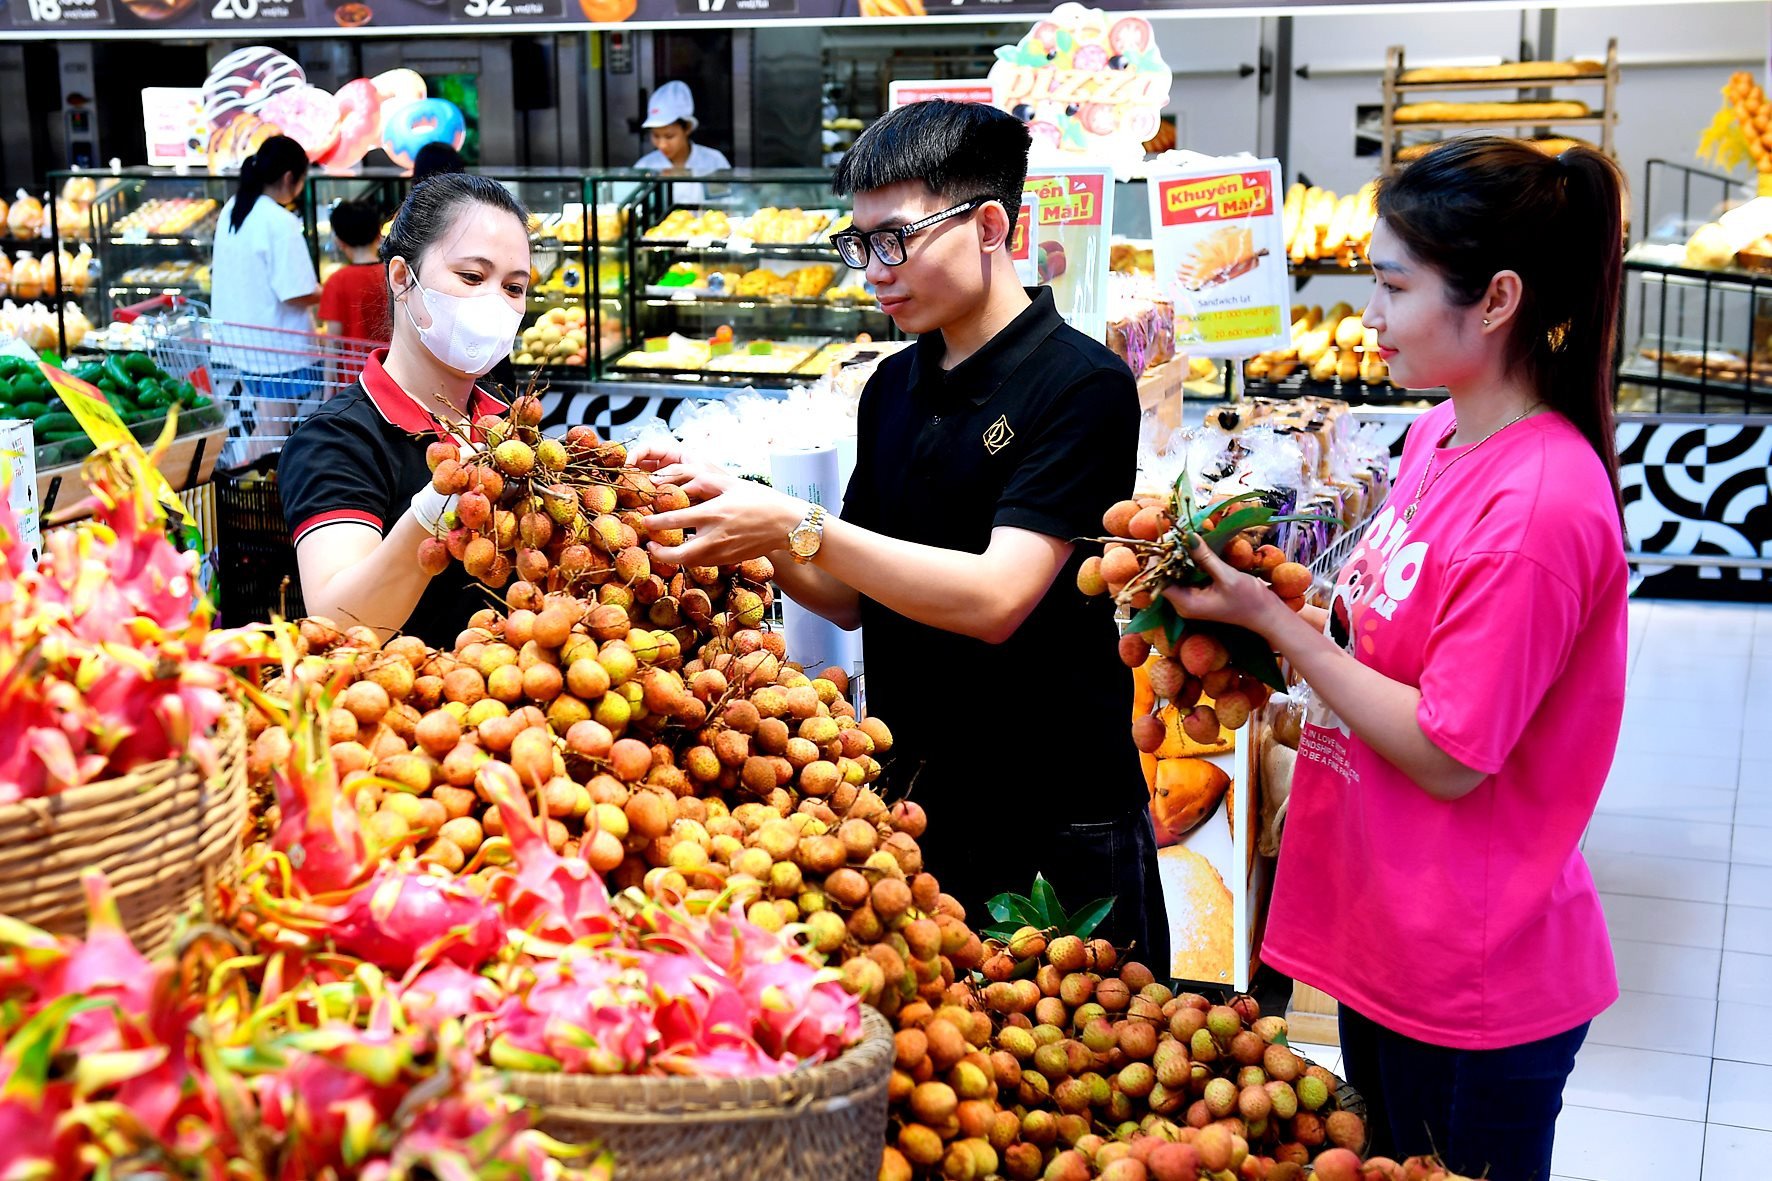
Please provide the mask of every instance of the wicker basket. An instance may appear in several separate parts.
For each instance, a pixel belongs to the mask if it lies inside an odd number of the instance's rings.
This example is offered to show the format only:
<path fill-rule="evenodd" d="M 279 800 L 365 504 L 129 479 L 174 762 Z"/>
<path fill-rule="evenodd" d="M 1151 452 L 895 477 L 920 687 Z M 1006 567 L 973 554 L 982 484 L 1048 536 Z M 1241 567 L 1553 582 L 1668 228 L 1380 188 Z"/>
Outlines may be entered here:
<path fill-rule="evenodd" d="M 542 1106 L 542 1131 L 568 1142 L 598 1145 L 612 1152 L 621 1181 L 846 1181 L 874 1181 L 878 1173 L 887 1122 L 887 1088 L 894 1056 L 892 1032 L 884 1017 L 864 1008 L 863 1040 L 834 1061 L 767 1078 L 743 1079 L 572 1075 L 513 1072 L 507 1075 L 509 1089 Z"/>
<path fill-rule="evenodd" d="M 86 927 L 86 906 L 80 877 L 88 867 L 103 870 L 117 899 L 124 926 L 139 949 L 151 956 L 169 948 L 176 918 L 210 903 L 215 886 L 237 868 L 248 803 L 244 725 L 237 708 L 227 709 L 216 742 L 219 758 L 218 774 L 208 779 L 189 759 L 162 760 L 115 779 L 90 783 L 58 795 L 0 806 L 0 912 L 58 934 L 82 935 Z"/>

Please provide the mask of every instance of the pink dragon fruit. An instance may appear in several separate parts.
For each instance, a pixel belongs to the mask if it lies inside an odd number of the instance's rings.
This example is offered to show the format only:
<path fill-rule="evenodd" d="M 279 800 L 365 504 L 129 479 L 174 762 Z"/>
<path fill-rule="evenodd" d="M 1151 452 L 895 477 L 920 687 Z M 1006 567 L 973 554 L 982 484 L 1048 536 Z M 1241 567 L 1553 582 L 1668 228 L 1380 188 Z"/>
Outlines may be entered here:
<path fill-rule="evenodd" d="M 325 895 L 346 889 L 363 880 L 369 870 L 369 857 L 356 810 L 339 785 L 335 767 L 312 718 L 298 718 L 292 737 L 291 761 L 273 769 L 274 784 L 279 811 L 279 822 L 271 847 L 287 856 L 295 887 L 307 895 Z"/>
<path fill-rule="evenodd" d="M 495 907 L 466 883 L 415 863 L 388 863 L 358 887 L 319 898 L 261 898 L 256 906 L 273 924 L 327 940 L 340 951 L 392 971 L 401 972 L 437 957 L 464 967 L 478 966 L 492 957 L 504 943 L 504 929 Z"/>
<path fill-rule="evenodd" d="M 623 1073 L 643 1070 L 660 1039 L 652 1021 L 653 1010 L 642 977 L 603 954 L 577 953 L 538 964 L 528 985 L 505 999 L 491 1017 L 489 1054 L 493 1064 L 508 1069 L 578 1073 Z"/>
<path fill-rule="evenodd" d="M 120 775 L 149 762 L 189 754 L 208 772 L 217 760 L 209 735 L 224 709 L 231 669 L 264 662 L 267 647 L 248 631 L 210 635 L 208 605 L 196 594 L 194 554 L 181 554 L 165 537 L 163 512 L 133 476 L 120 453 L 102 450 L 87 466 L 93 520 L 50 535 L 42 563 L 31 566 L 9 507 L 0 519 L 0 731 L 19 737 L 0 751 L 0 803 L 55 793 L 106 775 Z"/>
<path fill-rule="evenodd" d="M 510 926 L 559 943 L 608 935 L 616 925 L 610 897 L 600 875 L 579 858 L 567 859 L 554 852 L 537 822 L 512 766 L 491 760 L 481 765 L 476 777 L 477 789 L 496 804 L 512 845 L 513 865 L 494 878 L 493 894 Z"/>
<path fill-rule="evenodd" d="M 397 989 L 403 1009 L 412 1020 L 429 1024 L 438 1024 L 448 1018 L 462 1018 L 492 1012 L 500 1001 L 500 990 L 493 980 L 452 962 L 446 962 L 427 967 L 409 976 Z"/>

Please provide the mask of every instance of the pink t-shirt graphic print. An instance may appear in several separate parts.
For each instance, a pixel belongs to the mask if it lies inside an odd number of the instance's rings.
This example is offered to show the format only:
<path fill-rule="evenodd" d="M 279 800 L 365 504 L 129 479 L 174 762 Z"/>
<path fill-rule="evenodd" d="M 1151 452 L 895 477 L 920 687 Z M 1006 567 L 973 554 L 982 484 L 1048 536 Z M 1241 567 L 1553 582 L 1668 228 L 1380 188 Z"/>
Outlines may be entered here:
<path fill-rule="evenodd" d="M 1570 422 L 1545 411 L 1508 428 L 1477 450 L 1436 446 L 1453 427 L 1450 403 L 1428 412 L 1412 427 L 1393 493 L 1340 573 L 1330 611 L 1329 634 L 1365 665 L 1421 691 L 1418 719 L 1426 736 L 1454 758 L 1487 777 L 1459 801 L 1438 801 L 1367 746 L 1321 703 L 1312 704 L 1300 747 L 1262 958 L 1391 1029 L 1429 1043 L 1463 1049 L 1499 1048 L 1561 1033 L 1594 1017 L 1617 997 L 1616 979 L 1599 899 L 1578 846 L 1612 763 L 1623 706 L 1627 647 L 1627 570 L 1613 492 L 1600 459 Z M 1404 511 L 1426 471 L 1429 485 L 1411 521 Z"/>

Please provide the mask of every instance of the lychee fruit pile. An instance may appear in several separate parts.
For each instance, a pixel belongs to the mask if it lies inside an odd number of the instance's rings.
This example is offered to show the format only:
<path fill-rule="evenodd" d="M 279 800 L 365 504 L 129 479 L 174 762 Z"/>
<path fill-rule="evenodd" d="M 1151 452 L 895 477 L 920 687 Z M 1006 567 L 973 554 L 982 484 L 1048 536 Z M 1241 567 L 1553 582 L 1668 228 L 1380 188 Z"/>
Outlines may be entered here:
<path fill-rule="evenodd" d="M 506 415 L 482 415 L 470 428 L 481 446 L 465 450 L 455 441 L 441 438 L 426 449 L 434 490 L 458 498 L 443 518 L 444 534 L 421 541 L 417 559 L 426 573 L 437 575 L 459 560 L 469 575 L 498 590 L 516 577 L 543 593 L 565 591 L 596 600 L 596 605 L 641 606 L 646 623 L 669 630 L 686 623 L 705 629 L 714 614 L 727 609 L 743 624 L 760 624 L 771 597 L 766 560 L 743 589 L 731 591 L 714 567 L 656 570 L 641 541 L 648 536 L 644 516 L 689 506 L 689 497 L 675 486 L 657 485 L 647 473 L 628 466 L 625 446 L 603 441 L 591 426 L 573 426 L 562 439 L 541 436 L 542 402 L 533 392 L 516 398 Z M 668 546 L 682 542 L 681 530 L 651 531 L 650 538 Z"/>
<path fill-rule="evenodd" d="M 1156 752 L 1167 735 L 1163 712 L 1172 707 L 1188 737 L 1205 746 L 1218 742 L 1222 728 L 1235 730 L 1265 704 L 1271 692 L 1285 688 L 1275 655 L 1264 639 L 1247 630 L 1210 622 L 1183 619 L 1161 593 L 1166 586 L 1205 586 L 1211 578 L 1193 562 L 1185 536 L 1194 531 L 1232 569 L 1259 577 L 1293 610 L 1302 609 L 1313 582 L 1310 570 L 1264 540 L 1278 523 L 1306 517 L 1276 514 L 1255 491 L 1197 511 L 1179 490 L 1168 496 L 1144 496 L 1116 503 L 1104 515 L 1103 553 L 1084 560 L 1077 575 L 1078 590 L 1087 595 L 1110 594 L 1130 616 L 1118 645 L 1121 658 L 1130 668 L 1146 667 L 1156 702 L 1152 714 L 1133 721 L 1133 740 L 1143 753 Z"/>

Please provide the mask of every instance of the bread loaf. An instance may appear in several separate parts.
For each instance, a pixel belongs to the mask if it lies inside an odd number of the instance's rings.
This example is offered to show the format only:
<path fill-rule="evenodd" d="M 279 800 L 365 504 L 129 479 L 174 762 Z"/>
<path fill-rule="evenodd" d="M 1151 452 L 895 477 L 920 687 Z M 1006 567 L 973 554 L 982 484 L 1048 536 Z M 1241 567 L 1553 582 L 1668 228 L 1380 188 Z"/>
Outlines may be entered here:
<path fill-rule="evenodd" d="M 1492 123 L 1518 125 L 1588 117 L 1592 113 L 1586 103 L 1570 100 L 1510 102 L 1427 102 L 1406 104 L 1398 107 L 1393 114 L 1393 121 L 1400 125 L 1416 123 L 1445 122 Z"/>
<path fill-rule="evenodd" d="M 1427 67 L 1405 70 L 1396 81 L 1405 84 L 1494 82 L 1507 83 L 1522 81 L 1581 78 L 1599 76 L 1605 74 L 1605 64 L 1592 60 L 1575 60 L 1556 62 L 1528 61 L 1480 67 Z"/>

